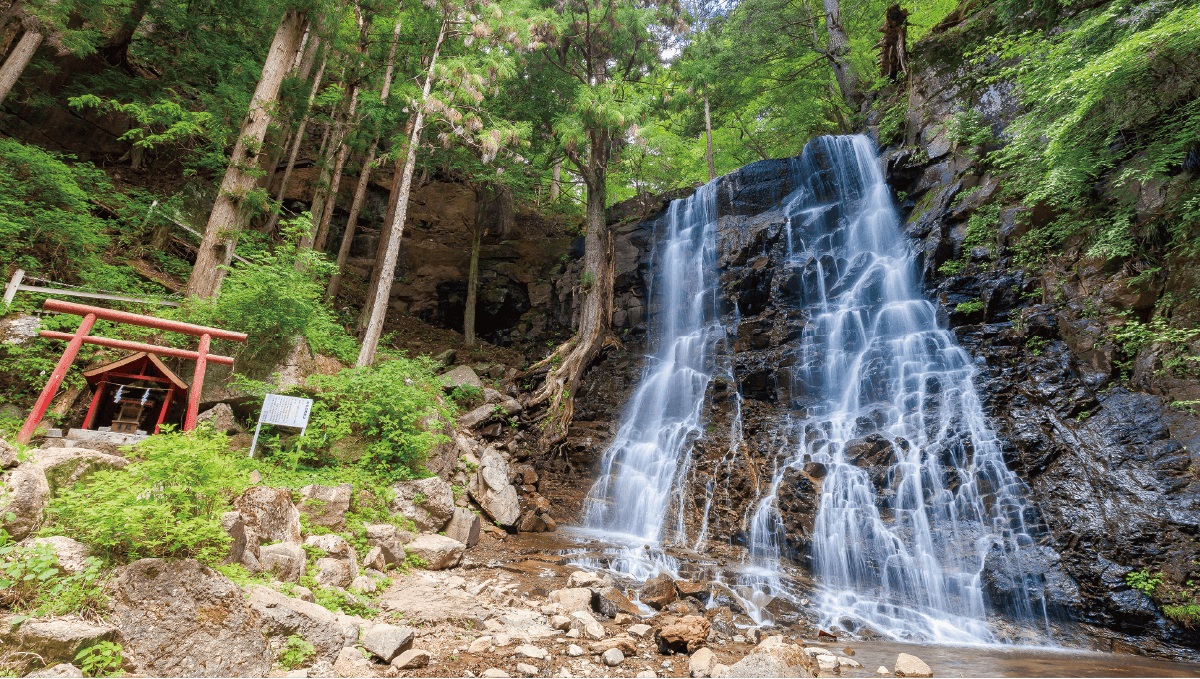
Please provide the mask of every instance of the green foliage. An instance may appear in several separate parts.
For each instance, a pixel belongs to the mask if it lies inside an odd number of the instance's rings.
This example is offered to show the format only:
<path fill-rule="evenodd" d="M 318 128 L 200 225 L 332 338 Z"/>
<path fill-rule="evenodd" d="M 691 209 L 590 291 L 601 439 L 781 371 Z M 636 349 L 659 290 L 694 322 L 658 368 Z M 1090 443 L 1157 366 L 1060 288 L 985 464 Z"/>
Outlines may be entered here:
<path fill-rule="evenodd" d="M 190 322 L 227 327 L 249 334 L 250 338 L 246 345 L 236 350 L 239 356 L 257 365 L 270 364 L 284 355 L 291 348 L 293 339 L 302 335 L 314 351 L 330 354 L 344 361 L 352 361 L 357 354 L 356 343 L 335 320 L 323 301 L 325 281 L 335 268 L 322 255 L 308 248 L 299 248 L 294 244 L 312 228 L 311 216 L 306 213 L 283 224 L 284 240 L 272 250 L 246 254 L 251 263 L 232 267 L 225 279 L 220 295 L 214 300 L 190 299 L 181 316 Z"/>
<path fill-rule="evenodd" d="M 1125 580 L 1130 587 L 1153 599 L 1165 616 L 1190 629 L 1200 624 L 1200 587 L 1195 580 L 1188 580 L 1181 585 L 1168 582 L 1165 574 L 1161 572 L 1152 573 L 1148 567 L 1126 574 Z"/>
<path fill-rule="evenodd" d="M 118 677 L 122 675 L 121 666 L 123 662 L 123 647 L 118 643 L 107 641 L 102 641 L 82 649 L 77 653 L 74 659 L 85 677 Z"/>
<path fill-rule="evenodd" d="M 1150 5 L 1127 2 L 1105 3 L 1057 25 L 1055 30 L 996 36 L 970 57 L 973 65 L 987 73 L 985 82 L 1016 82 L 1024 112 L 1006 128 L 1007 146 L 994 155 L 995 164 L 1011 175 L 1006 189 L 1027 206 L 1041 205 L 1052 211 L 1056 218 L 1029 231 L 1021 243 L 1021 261 L 1029 265 L 1051 254 L 1063 242 L 1079 234 L 1085 236 L 1092 256 L 1119 258 L 1131 256 L 1152 240 L 1155 224 L 1140 224 L 1130 218 L 1143 184 L 1171 180 L 1200 132 L 1200 7 L 1177 0 Z M 1179 222 L 1167 206 L 1164 223 Z M 1191 227 L 1183 227 L 1189 237 L 1176 239 L 1175 246 L 1190 241 Z"/>
<path fill-rule="evenodd" d="M 316 375 L 309 378 L 301 391 L 315 399 L 306 436 L 296 438 L 283 452 L 291 454 L 294 464 L 323 465 L 339 462 L 355 462 L 365 471 L 382 479 L 401 480 L 421 472 L 427 450 L 446 438 L 437 431 L 438 418 L 449 419 L 453 413 L 452 406 L 442 401 L 442 385 L 435 372 L 437 364 L 426 357 L 415 359 L 399 357 L 382 361 L 374 366 L 346 369 L 334 375 Z"/>
<path fill-rule="evenodd" d="M 310 660 L 315 654 L 315 647 L 301 636 L 291 635 L 287 639 L 283 646 L 278 653 L 276 659 L 276 664 L 286 670 L 293 670 L 302 666 Z"/>
<path fill-rule="evenodd" d="M 985 121 L 980 113 L 972 108 L 954 113 L 946 125 L 946 138 L 958 147 L 972 148 L 985 145 L 994 138 L 990 125 Z"/>
<path fill-rule="evenodd" d="M 110 560 L 125 562 L 148 557 L 190 557 L 214 565 L 227 555 L 230 538 L 220 526 L 220 516 L 246 485 L 229 454 L 225 436 L 198 431 L 186 434 L 174 433 L 152 436 L 132 448 L 133 464 L 122 470 L 99 470 L 81 483 L 60 493 L 51 502 L 47 510 L 57 530 L 65 531 Z"/>
<path fill-rule="evenodd" d="M 1125 579 L 1127 584 L 1132 588 L 1148 596 L 1152 596 L 1158 586 L 1162 584 L 1164 578 L 1163 573 L 1151 574 L 1147 567 L 1137 571 L 1132 571 L 1126 575 Z"/>
<path fill-rule="evenodd" d="M 404 563 L 407 568 L 416 569 L 422 569 L 428 567 L 428 562 L 414 552 L 408 552 L 405 557 Z"/>
<path fill-rule="evenodd" d="M 1195 375 L 1200 368 L 1200 357 L 1195 356 L 1190 344 L 1200 336 L 1200 328 L 1182 328 L 1173 326 L 1168 319 L 1159 316 L 1146 323 L 1134 318 L 1129 318 L 1121 325 L 1111 330 L 1107 337 L 1119 348 L 1121 357 L 1115 362 L 1118 367 L 1127 372 L 1132 368 L 1133 361 L 1143 348 L 1153 345 L 1158 345 L 1162 348 L 1160 358 L 1163 373 L 1184 376 Z"/>
<path fill-rule="evenodd" d="M 984 307 L 984 302 L 980 299 L 976 298 L 968 301 L 957 304 L 955 308 L 958 313 L 967 314 L 974 314 L 983 311 Z"/>
<path fill-rule="evenodd" d="M 0 530 L 0 604 L 9 609 L 38 616 L 58 616 L 70 614 L 95 614 L 106 608 L 107 598 L 103 592 L 104 581 L 99 560 L 92 556 L 86 560 L 84 569 L 72 575 L 63 571 L 51 546 L 45 543 L 23 547 L 7 541 L 7 536 Z"/>

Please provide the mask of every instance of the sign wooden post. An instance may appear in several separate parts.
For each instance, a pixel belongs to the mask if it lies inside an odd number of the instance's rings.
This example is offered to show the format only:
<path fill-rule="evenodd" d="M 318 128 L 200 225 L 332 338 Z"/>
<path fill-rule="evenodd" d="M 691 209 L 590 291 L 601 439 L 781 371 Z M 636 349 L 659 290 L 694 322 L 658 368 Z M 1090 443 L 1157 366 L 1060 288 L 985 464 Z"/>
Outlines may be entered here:
<path fill-rule="evenodd" d="M 312 399 L 271 394 L 266 394 L 253 438 L 249 456 L 253 458 L 262 423 L 301 429 L 301 437 L 306 430 L 313 403 Z"/>

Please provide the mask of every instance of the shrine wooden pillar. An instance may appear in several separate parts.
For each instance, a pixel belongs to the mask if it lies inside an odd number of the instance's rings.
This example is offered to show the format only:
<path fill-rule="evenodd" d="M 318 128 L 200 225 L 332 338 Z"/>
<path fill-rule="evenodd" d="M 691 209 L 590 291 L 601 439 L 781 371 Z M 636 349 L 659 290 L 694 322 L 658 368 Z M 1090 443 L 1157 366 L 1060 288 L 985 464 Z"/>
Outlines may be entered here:
<path fill-rule="evenodd" d="M 35 430 L 54 398 L 64 378 L 84 341 L 84 337 L 90 332 L 97 318 L 96 313 L 87 313 L 83 318 L 79 327 L 71 338 L 63 354 L 38 398 L 30 414 L 16 438 L 19 444 L 26 444 L 30 441 Z"/>

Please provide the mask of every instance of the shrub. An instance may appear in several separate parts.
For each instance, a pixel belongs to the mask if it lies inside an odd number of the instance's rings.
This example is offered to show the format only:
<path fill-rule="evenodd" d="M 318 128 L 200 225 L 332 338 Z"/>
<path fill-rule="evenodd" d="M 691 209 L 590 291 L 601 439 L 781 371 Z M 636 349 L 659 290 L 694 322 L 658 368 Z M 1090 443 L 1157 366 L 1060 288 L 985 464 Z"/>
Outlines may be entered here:
<path fill-rule="evenodd" d="M 383 480 L 399 480 L 421 472 L 428 449 L 446 439 L 436 429 L 439 418 L 452 418 L 453 408 L 441 399 L 442 387 L 434 372 L 436 364 L 427 358 L 410 359 L 401 357 L 386 360 L 375 366 L 345 369 L 334 375 L 316 375 L 308 379 L 303 390 L 313 397 L 314 401 L 307 433 L 292 444 L 305 453 L 296 459 L 300 462 L 324 464 L 354 457 L 363 469 Z"/>
<path fill-rule="evenodd" d="M 128 561 L 150 557 L 190 557 L 215 565 L 228 553 L 230 538 L 221 528 L 220 515 L 229 508 L 231 499 L 246 486 L 228 454 L 225 435 L 207 433 L 202 430 L 188 434 L 172 433 L 152 436 L 131 449 L 135 462 L 124 470 L 99 470 L 85 481 L 63 492 L 49 504 L 48 514 L 57 526 L 111 560 Z"/>
<path fill-rule="evenodd" d="M 7 535 L 0 531 L 0 605 L 15 611 L 41 616 L 55 616 L 76 613 L 95 614 L 106 608 L 106 597 L 103 592 L 103 580 L 99 558 L 89 557 L 83 570 L 74 574 L 64 573 L 51 546 L 45 544 L 22 547 L 8 541 Z"/>
<path fill-rule="evenodd" d="M 276 661 L 279 666 L 288 670 L 292 670 L 302 666 L 315 654 L 315 647 L 303 638 L 295 635 L 288 637 L 285 643 L 278 653 Z"/>
<path fill-rule="evenodd" d="M 84 675 L 88 677 L 112 677 L 121 676 L 121 671 L 123 647 L 118 643 L 107 641 L 102 641 L 78 651 L 75 659 Z"/>
<path fill-rule="evenodd" d="M 303 335 L 313 350 L 332 355 L 344 361 L 352 361 L 358 352 L 356 343 L 337 322 L 323 301 L 325 279 L 336 269 L 322 254 L 295 245 L 312 227 L 310 216 L 306 213 L 283 224 L 283 240 L 272 250 L 264 250 L 247 254 L 248 263 L 231 267 L 223 283 L 220 295 L 214 300 L 191 299 L 181 313 L 187 321 L 231 328 L 250 335 L 247 344 L 233 348 L 238 356 L 256 366 L 270 365 L 289 351 L 295 338 Z"/>

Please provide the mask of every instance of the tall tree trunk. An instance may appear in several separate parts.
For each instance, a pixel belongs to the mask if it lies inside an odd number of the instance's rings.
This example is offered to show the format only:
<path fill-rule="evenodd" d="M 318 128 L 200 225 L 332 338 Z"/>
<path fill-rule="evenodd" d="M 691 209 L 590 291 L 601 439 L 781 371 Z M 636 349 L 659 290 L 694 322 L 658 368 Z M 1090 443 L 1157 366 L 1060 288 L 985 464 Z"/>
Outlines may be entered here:
<path fill-rule="evenodd" d="M 325 209 L 318 225 L 314 242 L 314 250 L 324 251 L 332 216 L 336 206 L 342 175 L 349 152 L 349 146 L 347 142 L 347 132 L 352 123 L 355 114 L 359 91 L 359 87 L 356 83 L 352 89 L 350 102 L 345 115 L 340 122 L 338 133 L 338 149 L 332 172 Z"/>
<path fill-rule="evenodd" d="M 880 76 L 894 81 L 900 74 L 907 74 L 907 20 L 910 13 L 898 4 L 892 4 L 885 12 L 885 23 L 881 29 L 882 39 L 877 45 L 880 49 Z"/>
<path fill-rule="evenodd" d="M 311 23 L 306 31 L 299 51 L 292 70 L 295 75 L 302 81 L 307 81 L 310 76 L 320 44 L 320 39 L 314 32 L 314 27 Z M 284 140 L 282 145 L 273 145 L 272 154 L 267 164 L 267 172 L 264 182 L 264 187 L 269 191 L 274 183 L 275 177 L 278 173 L 278 166 L 283 154 L 291 147 L 293 130 L 290 122 L 280 135 Z M 309 103 L 301 114 L 300 124 L 304 123 L 311 104 L 312 94 L 310 93 Z M 273 229 L 274 225 L 268 216 L 268 223 Z M 271 230 L 264 226 L 264 232 Z M 276 215 L 273 209 L 272 216 Z"/>
<path fill-rule="evenodd" d="M 583 374 L 597 356 L 608 337 L 612 318 L 614 272 L 612 235 L 606 221 L 606 176 L 611 147 L 611 139 L 606 131 L 594 130 L 589 133 L 590 152 L 584 174 L 587 195 L 584 267 L 580 288 L 584 298 L 579 320 L 579 327 L 573 339 L 562 345 L 548 357 L 530 368 L 531 372 L 553 365 L 556 358 L 562 359 L 558 366 L 550 368 L 542 385 L 530 400 L 529 405 L 546 403 L 548 407 L 547 417 L 554 418 L 544 431 L 544 437 L 551 443 L 563 440 L 573 416 L 573 401 Z"/>
<path fill-rule="evenodd" d="M 403 174 L 404 165 L 407 158 L 407 145 L 412 133 L 416 114 L 410 116 L 406 123 L 403 136 L 406 149 L 397 155 L 393 168 L 393 181 L 389 190 L 388 205 L 379 236 L 367 292 L 356 330 L 360 339 L 365 336 L 367 326 L 373 310 L 373 301 L 376 297 L 382 276 L 383 264 L 382 254 L 391 236 Z"/>
<path fill-rule="evenodd" d="M 848 37 L 842 24 L 839 0 L 823 0 L 828 40 L 826 55 L 829 60 L 843 98 L 855 113 L 859 111 L 862 101 L 862 94 L 858 89 L 857 77 L 847 59 L 850 50 Z"/>
<path fill-rule="evenodd" d="M 249 112 L 235 144 L 227 171 L 224 177 L 201 242 L 188 286 L 188 295 L 213 298 L 218 292 L 224 275 L 221 265 L 231 261 L 238 232 L 244 227 L 247 217 L 244 196 L 254 188 L 255 178 L 252 170 L 257 166 L 258 154 L 271 120 L 271 109 L 278 96 L 280 87 L 298 49 L 306 22 L 306 12 L 289 10 L 283 15 L 265 61 L 261 77 L 251 101 Z"/>
<path fill-rule="evenodd" d="M 550 190 L 550 202 L 553 202 L 557 200 L 561 191 L 562 158 L 559 158 L 554 161 L 552 179 Z"/>
<path fill-rule="evenodd" d="M 449 18 L 444 18 L 431 58 L 420 102 L 415 113 L 413 129 L 407 150 L 407 155 L 399 191 L 397 197 L 392 229 L 387 242 L 381 269 L 380 283 L 373 298 L 371 312 L 361 350 L 356 363 L 358 367 L 367 366 L 374 362 L 388 306 L 388 301 L 398 259 L 400 242 L 403 235 L 413 174 L 419 149 L 419 142 L 424 120 L 424 113 L 429 99 L 434 78 L 437 59 L 449 24 Z"/>
<path fill-rule="evenodd" d="M 124 67 L 128 66 L 128 49 L 137 30 L 151 4 L 151 0 L 135 0 L 128 14 L 108 40 L 98 51 L 105 62 L 112 66 Z"/>
<path fill-rule="evenodd" d="M 464 324 L 463 329 L 465 345 L 469 347 L 476 344 L 475 329 L 478 280 L 479 258 L 484 227 L 481 217 L 483 212 L 481 204 L 477 209 L 471 244 L 466 297 L 464 311 Z"/>
<path fill-rule="evenodd" d="M 0 103 L 2 103 L 18 80 L 21 75 L 44 40 L 44 36 L 41 31 L 30 29 L 24 33 L 0 68 Z"/>
<path fill-rule="evenodd" d="M 706 156 L 709 182 L 716 178 L 714 161 L 712 137 L 712 133 L 709 98 L 706 92 L 704 98 L 705 129 L 706 141 Z"/>
<path fill-rule="evenodd" d="M 371 172 L 375 162 L 379 138 L 378 129 L 374 135 L 361 169 L 359 179 L 349 212 L 347 223 L 338 252 L 336 260 L 336 270 L 329 283 L 326 293 L 326 300 L 336 299 L 357 226 L 357 220 L 369 185 Z M 381 104 L 386 105 L 390 92 L 394 75 L 395 55 L 402 27 L 398 20 L 395 26 L 380 96 Z"/>
<path fill-rule="evenodd" d="M 265 233 L 273 233 L 279 220 L 282 209 L 282 203 L 286 195 L 287 186 L 295 166 L 311 114 L 311 108 L 320 89 L 328 59 L 328 53 L 322 60 L 312 84 L 306 106 L 306 110 L 293 137 L 287 165 L 281 180 L 281 185 L 276 198 L 276 206 L 273 210 L 264 229 Z"/>

